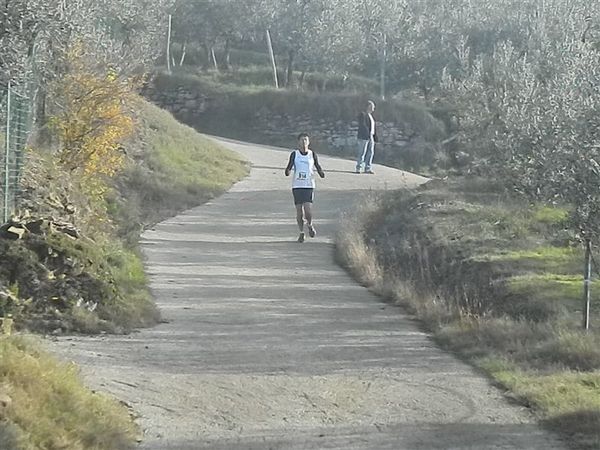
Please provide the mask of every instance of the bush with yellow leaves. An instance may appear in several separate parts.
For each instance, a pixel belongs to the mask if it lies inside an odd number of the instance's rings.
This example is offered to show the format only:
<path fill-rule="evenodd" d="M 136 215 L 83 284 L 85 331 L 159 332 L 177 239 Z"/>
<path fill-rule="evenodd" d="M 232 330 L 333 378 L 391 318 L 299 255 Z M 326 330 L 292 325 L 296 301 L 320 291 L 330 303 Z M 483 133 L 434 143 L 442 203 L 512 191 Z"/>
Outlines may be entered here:
<path fill-rule="evenodd" d="M 134 131 L 134 123 L 130 106 L 134 100 L 132 80 L 119 77 L 116 72 L 109 70 L 102 74 L 95 73 L 86 62 L 81 47 L 76 46 L 66 55 L 70 71 L 55 86 L 55 94 L 61 109 L 51 120 L 51 124 L 57 132 L 61 145 L 58 159 L 61 165 L 70 171 L 80 171 L 82 176 L 88 184 L 97 185 L 106 176 L 111 177 L 123 167 L 124 157 L 121 145 Z"/>

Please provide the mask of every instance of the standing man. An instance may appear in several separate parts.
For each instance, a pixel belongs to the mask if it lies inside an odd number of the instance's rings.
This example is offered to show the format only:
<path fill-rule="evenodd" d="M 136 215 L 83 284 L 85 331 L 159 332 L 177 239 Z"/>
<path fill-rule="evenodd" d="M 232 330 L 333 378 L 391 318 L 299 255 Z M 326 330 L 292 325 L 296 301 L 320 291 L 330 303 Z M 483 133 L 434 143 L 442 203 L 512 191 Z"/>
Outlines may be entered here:
<path fill-rule="evenodd" d="M 358 147 L 356 167 L 355 173 L 360 173 L 361 166 L 364 164 L 364 172 L 368 174 L 373 174 L 372 167 L 371 169 L 374 154 L 375 144 L 378 140 L 376 132 L 376 127 L 375 120 L 372 114 L 375 109 L 375 105 L 373 101 L 368 101 L 366 111 L 360 113 L 358 117 L 358 132 L 357 136 L 358 140 Z"/>
<path fill-rule="evenodd" d="M 315 237 L 316 231 L 312 223 L 312 204 L 314 195 L 315 183 L 314 171 L 316 169 L 320 177 L 324 179 L 325 175 L 319 163 L 317 156 L 309 147 L 310 140 L 308 134 L 302 132 L 298 137 L 298 149 L 293 151 L 290 155 L 289 161 L 284 173 L 288 177 L 293 168 L 294 174 L 292 184 L 292 191 L 297 214 L 296 215 L 298 225 L 300 233 L 298 238 L 298 242 L 303 243 L 305 238 L 304 231 L 304 220 L 305 218 L 308 229 L 308 233 L 310 237 Z"/>

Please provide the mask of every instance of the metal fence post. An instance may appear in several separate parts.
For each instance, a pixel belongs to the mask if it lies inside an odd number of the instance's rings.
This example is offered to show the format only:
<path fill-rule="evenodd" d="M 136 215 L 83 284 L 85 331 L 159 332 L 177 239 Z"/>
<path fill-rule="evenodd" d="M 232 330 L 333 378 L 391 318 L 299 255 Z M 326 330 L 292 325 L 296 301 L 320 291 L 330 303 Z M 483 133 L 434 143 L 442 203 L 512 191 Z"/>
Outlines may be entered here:
<path fill-rule="evenodd" d="M 10 166 L 9 162 L 10 152 L 10 139 L 11 131 L 10 127 L 11 107 L 11 84 L 9 81 L 7 89 L 7 109 L 6 120 L 5 143 L 4 173 L 5 174 L 4 185 L 4 206 L 3 221 L 5 224 L 8 220 L 9 210 L 9 196 Z"/>
<path fill-rule="evenodd" d="M 5 85 L 0 85 L 0 133 L 4 133 L 0 142 L 0 218 L 4 223 L 8 221 L 11 215 L 18 208 L 21 186 L 20 187 L 25 155 L 25 151 L 33 124 L 31 123 L 32 100 L 29 90 L 25 85 L 19 86 L 12 82 Z"/>
<path fill-rule="evenodd" d="M 584 287 L 583 310 L 583 330 L 589 330 L 590 324 L 590 307 L 591 285 L 591 277 L 592 255 L 591 241 L 589 238 L 585 240 L 585 256 L 584 279 Z"/>

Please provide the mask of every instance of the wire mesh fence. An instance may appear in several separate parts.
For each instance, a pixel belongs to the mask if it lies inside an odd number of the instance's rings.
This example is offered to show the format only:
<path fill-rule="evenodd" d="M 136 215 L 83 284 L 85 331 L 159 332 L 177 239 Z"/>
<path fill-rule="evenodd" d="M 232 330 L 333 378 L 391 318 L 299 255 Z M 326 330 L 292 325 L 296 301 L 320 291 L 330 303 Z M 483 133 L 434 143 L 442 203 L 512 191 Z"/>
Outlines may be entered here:
<path fill-rule="evenodd" d="M 0 217 L 5 223 L 16 210 L 21 192 L 20 185 L 25 153 L 32 126 L 31 115 L 31 100 L 26 90 L 9 84 L 0 86 Z"/>

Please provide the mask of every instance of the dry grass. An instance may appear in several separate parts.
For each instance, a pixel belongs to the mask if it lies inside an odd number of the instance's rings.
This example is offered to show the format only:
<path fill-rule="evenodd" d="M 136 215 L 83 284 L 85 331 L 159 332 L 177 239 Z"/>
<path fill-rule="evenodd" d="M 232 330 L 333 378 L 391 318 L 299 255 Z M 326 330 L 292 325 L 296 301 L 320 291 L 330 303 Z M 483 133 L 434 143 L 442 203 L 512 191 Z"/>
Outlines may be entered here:
<path fill-rule="evenodd" d="M 116 401 L 102 395 L 90 392 L 82 385 L 75 365 L 60 364 L 38 349 L 36 345 L 22 338 L 2 338 L 0 340 L 0 393 L 5 407 L 0 411 L 3 421 L 0 430 L 0 444 L 2 449 L 36 450 L 40 449 L 51 450 L 67 449 L 72 450 L 88 450 L 125 449 L 133 448 L 138 431 L 126 409 Z"/>
<path fill-rule="evenodd" d="M 375 252 L 365 243 L 363 224 L 371 214 L 377 210 L 379 202 L 375 195 L 371 194 L 370 198 L 364 201 L 357 213 L 347 214 L 341 218 L 341 223 L 340 230 L 337 236 L 337 250 L 343 249 L 343 251 L 336 251 L 336 257 L 338 262 L 352 273 L 360 283 L 366 286 L 382 286 L 384 282 L 383 277 L 383 272 L 377 260 Z"/>

